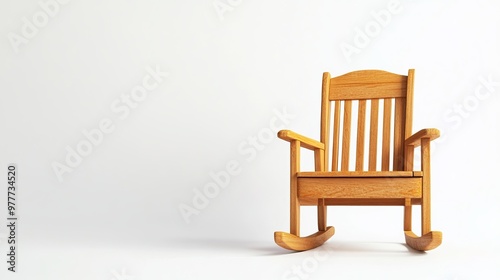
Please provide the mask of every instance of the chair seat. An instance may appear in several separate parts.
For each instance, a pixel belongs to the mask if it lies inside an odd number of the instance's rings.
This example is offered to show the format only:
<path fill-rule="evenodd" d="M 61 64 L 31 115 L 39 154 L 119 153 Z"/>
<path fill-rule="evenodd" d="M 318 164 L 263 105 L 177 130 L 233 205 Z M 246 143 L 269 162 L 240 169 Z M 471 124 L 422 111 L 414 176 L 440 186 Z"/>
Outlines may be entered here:
<path fill-rule="evenodd" d="M 305 200 L 322 198 L 349 199 L 418 199 L 422 197 L 422 187 L 423 177 L 414 176 L 412 171 L 395 171 L 397 172 L 307 172 L 299 173 L 297 179 L 297 195 L 300 200 Z M 352 173 L 357 175 L 353 176 Z"/>
<path fill-rule="evenodd" d="M 423 171 L 335 171 L 329 172 L 319 171 L 317 172 L 298 172 L 297 175 L 298 178 L 331 178 L 338 177 L 336 178 L 347 177 L 351 178 L 354 177 L 366 177 L 364 178 L 374 177 L 423 177 Z"/>

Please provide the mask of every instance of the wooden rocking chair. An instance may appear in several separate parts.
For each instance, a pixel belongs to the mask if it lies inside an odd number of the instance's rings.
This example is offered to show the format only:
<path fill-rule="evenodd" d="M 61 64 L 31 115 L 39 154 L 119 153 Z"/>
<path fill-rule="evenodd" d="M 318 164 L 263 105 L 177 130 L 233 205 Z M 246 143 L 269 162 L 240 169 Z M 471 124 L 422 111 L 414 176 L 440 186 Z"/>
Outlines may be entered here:
<path fill-rule="evenodd" d="M 407 76 L 376 70 L 367 70 L 351 72 L 341 76 L 331 78 L 329 73 L 323 73 L 320 142 L 288 130 L 280 130 L 277 137 L 290 142 L 290 233 L 275 232 L 274 237 L 277 244 L 284 248 L 297 251 L 307 250 L 320 246 L 334 235 L 334 227 L 326 227 L 328 205 L 404 205 L 404 231 L 407 245 L 414 249 L 422 251 L 434 249 L 440 245 L 442 240 L 441 232 L 431 231 L 430 192 L 430 141 L 439 137 L 440 133 L 438 129 L 433 128 L 421 130 L 412 135 L 412 116 L 414 69 L 410 69 Z M 306 237 L 300 237 L 300 205 L 317 205 L 318 221 L 318 232 Z M 315 172 L 300 172 L 300 147 L 314 151 Z M 412 205 L 421 205 L 421 237 L 415 235 L 412 231 Z M 355 161 L 350 165 L 351 138 L 353 105 L 357 115 Z M 414 149 L 421 146 L 421 171 L 413 171 Z M 329 123 L 333 104 L 333 124 Z M 367 112 L 370 120 L 368 130 L 366 123 Z M 328 170 L 330 154 L 332 158 L 330 172 Z M 378 119 L 380 110 L 382 117 Z M 333 133 L 329 133 L 332 125 Z M 365 145 L 369 150 L 365 153 Z M 390 167 L 392 155 L 392 170 Z M 330 137 L 334 138 L 331 144 Z"/>

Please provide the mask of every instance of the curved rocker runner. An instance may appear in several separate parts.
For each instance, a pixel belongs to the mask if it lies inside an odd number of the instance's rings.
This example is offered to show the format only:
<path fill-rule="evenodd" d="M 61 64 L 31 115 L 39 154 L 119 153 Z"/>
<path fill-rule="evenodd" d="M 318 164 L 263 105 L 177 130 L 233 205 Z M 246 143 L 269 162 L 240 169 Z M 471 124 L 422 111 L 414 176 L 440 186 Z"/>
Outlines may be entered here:
<path fill-rule="evenodd" d="M 412 231 L 405 231 L 406 244 L 412 248 L 416 250 L 423 251 L 431 250 L 436 248 L 441 245 L 442 239 L 442 233 L 438 231 L 432 231 L 420 237 L 416 236 Z"/>
<path fill-rule="evenodd" d="M 404 231 L 406 243 L 411 248 L 421 251 L 432 250 L 442 243 L 442 233 L 438 231 L 431 231 L 430 206 L 430 142 L 440 136 L 439 129 L 427 128 L 412 134 L 414 70 L 410 69 L 407 76 L 376 70 L 354 71 L 331 79 L 329 72 L 323 74 L 320 134 L 320 142 L 289 130 L 278 131 L 278 137 L 290 143 L 290 233 L 275 232 L 274 237 L 277 244 L 286 249 L 298 251 L 308 250 L 320 246 L 333 236 L 335 229 L 326 225 L 327 206 L 339 205 L 378 206 L 391 205 L 404 207 Z M 300 237 L 300 206 L 316 206 L 318 210 L 318 232 L 305 237 Z M 301 147 L 314 152 L 315 171 L 300 172 L 300 157 Z M 421 205 L 421 237 L 412 232 L 412 205 Z M 420 146 L 421 155 L 420 170 L 414 170 L 414 150 Z M 357 133 L 353 136 L 355 149 L 351 148 L 351 129 Z M 352 157 L 356 161 L 351 164 L 350 150 L 356 150 Z"/>
<path fill-rule="evenodd" d="M 283 232 L 274 232 L 274 238 L 276 243 L 283 248 L 296 251 L 304 251 L 312 249 L 320 246 L 333 236 L 335 231 L 333 227 L 329 226 L 325 231 L 319 231 L 313 234 L 306 237 L 299 237 L 295 235 Z"/>

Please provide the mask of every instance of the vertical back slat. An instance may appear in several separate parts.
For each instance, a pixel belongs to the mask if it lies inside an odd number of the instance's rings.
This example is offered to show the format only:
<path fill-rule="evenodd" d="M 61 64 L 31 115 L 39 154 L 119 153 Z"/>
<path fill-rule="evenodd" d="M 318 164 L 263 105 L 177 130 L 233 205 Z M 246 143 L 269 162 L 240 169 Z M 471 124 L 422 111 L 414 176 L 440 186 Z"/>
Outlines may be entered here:
<path fill-rule="evenodd" d="M 394 133 L 393 156 L 393 171 L 402 171 L 404 167 L 404 151 L 403 149 L 405 136 L 404 138 L 405 112 L 405 98 L 396 98 L 395 101 L 394 126 Z"/>
<path fill-rule="evenodd" d="M 381 171 L 389 171 L 390 151 L 390 135 L 391 119 L 392 103 L 392 99 L 388 98 L 384 100 L 383 125 L 382 144 L 382 162 Z"/>
<path fill-rule="evenodd" d="M 324 145 L 324 155 L 323 170 L 320 171 L 327 171 L 328 167 L 329 146 L 330 128 L 330 121 L 331 115 L 330 113 L 331 103 L 329 99 L 329 94 L 330 84 L 331 78 L 329 72 L 323 73 L 322 88 L 321 121 L 321 125 L 320 140 Z"/>
<path fill-rule="evenodd" d="M 363 170 L 364 162 L 364 156 L 365 136 L 365 132 L 366 110 L 366 100 L 360 100 L 358 106 L 358 118 L 357 135 L 356 158 L 356 165 L 355 170 L 357 171 L 361 171 Z"/>
<path fill-rule="evenodd" d="M 366 170 L 371 171 L 400 171 L 412 165 L 405 162 L 406 153 L 411 156 L 410 152 L 406 151 L 404 144 L 405 139 L 411 135 L 413 95 L 414 70 L 410 69 L 407 76 L 400 75 L 376 70 L 368 70 L 356 71 L 332 78 L 324 73 L 323 80 L 323 88 L 329 87 L 329 91 L 323 90 L 323 98 L 328 91 L 329 107 L 322 103 L 322 122 L 321 141 L 330 141 L 331 171 L 347 171 L 351 170 L 362 171 Z M 332 112 L 332 121 L 328 124 L 324 119 Z M 326 149 L 325 158 L 325 165 L 330 159 Z M 356 136 L 356 147 L 352 146 L 350 142 L 354 140 Z M 357 122 L 357 128 L 353 128 L 352 122 Z M 329 129 L 325 126 L 330 125 L 334 127 Z M 355 130 L 357 135 L 351 136 Z M 350 162 L 351 158 L 356 162 Z M 351 115 L 357 112 L 355 116 Z"/>
<path fill-rule="evenodd" d="M 413 171 L 414 159 L 414 146 L 405 146 L 405 153 L 404 170 L 407 171 Z"/>
<path fill-rule="evenodd" d="M 351 100 L 348 100 L 344 101 L 344 112 L 343 129 L 342 150 L 341 167 L 341 171 L 348 171 L 349 167 L 350 138 L 351 130 L 351 108 L 352 102 Z"/>
<path fill-rule="evenodd" d="M 414 78 L 414 69 L 409 69 L 407 79 L 407 91 L 405 103 L 406 103 L 405 112 L 405 139 L 411 136 L 413 132 L 412 131 L 412 127 L 413 105 L 413 100 Z M 405 153 L 404 166 L 405 170 L 413 170 L 414 151 L 412 147 L 405 149 Z"/>
<path fill-rule="evenodd" d="M 370 132 L 369 155 L 369 162 L 368 171 L 375 171 L 376 169 L 377 152 L 378 130 L 378 126 L 379 104 L 379 99 L 372 99 L 371 102 L 370 125 Z"/>
<path fill-rule="evenodd" d="M 341 103 L 338 99 L 336 102 L 335 100 L 334 119 L 333 125 L 334 129 L 333 136 L 332 142 L 333 141 L 332 162 L 332 171 L 339 171 L 338 165 L 339 159 L 339 151 L 340 129 L 340 107 Z"/>
<path fill-rule="evenodd" d="M 414 69 L 409 69 L 407 79 L 407 92 L 406 96 L 405 125 L 405 139 L 411 136 L 413 132 L 412 131 L 412 127 L 413 105 L 413 100 L 414 78 Z"/>

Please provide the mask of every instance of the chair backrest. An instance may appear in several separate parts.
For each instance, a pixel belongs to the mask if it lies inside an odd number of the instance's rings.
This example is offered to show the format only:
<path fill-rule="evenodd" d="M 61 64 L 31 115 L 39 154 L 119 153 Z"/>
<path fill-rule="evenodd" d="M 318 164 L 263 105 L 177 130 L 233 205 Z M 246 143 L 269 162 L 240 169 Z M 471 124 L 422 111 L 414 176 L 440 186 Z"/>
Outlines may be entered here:
<path fill-rule="evenodd" d="M 404 140 L 412 134 L 412 116 L 414 69 L 410 69 L 407 76 L 376 70 L 365 70 L 351 72 L 331 79 L 329 72 L 323 74 L 320 141 L 325 144 L 325 170 L 338 171 L 404 171 Z M 350 156 L 355 152 L 355 162 L 350 161 Z"/>

